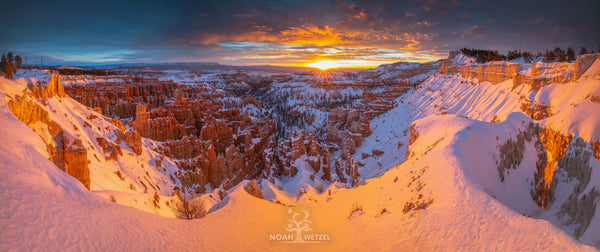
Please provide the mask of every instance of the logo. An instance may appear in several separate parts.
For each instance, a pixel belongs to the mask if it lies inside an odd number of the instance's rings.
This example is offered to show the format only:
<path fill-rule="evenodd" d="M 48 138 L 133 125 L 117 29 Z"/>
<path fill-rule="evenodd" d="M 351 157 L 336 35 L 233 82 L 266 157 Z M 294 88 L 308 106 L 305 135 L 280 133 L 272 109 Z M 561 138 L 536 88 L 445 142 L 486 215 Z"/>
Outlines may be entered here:
<path fill-rule="evenodd" d="M 331 240 L 329 234 L 315 233 L 309 231 L 313 231 L 312 226 L 312 222 L 309 218 L 309 210 L 303 210 L 300 212 L 293 211 L 291 208 L 288 208 L 287 212 L 290 216 L 290 218 L 284 226 L 284 229 L 289 232 L 281 233 L 277 233 L 269 234 L 269 239 L 271 242 L 288 243 L 319 243 L 328 242 Z"/>

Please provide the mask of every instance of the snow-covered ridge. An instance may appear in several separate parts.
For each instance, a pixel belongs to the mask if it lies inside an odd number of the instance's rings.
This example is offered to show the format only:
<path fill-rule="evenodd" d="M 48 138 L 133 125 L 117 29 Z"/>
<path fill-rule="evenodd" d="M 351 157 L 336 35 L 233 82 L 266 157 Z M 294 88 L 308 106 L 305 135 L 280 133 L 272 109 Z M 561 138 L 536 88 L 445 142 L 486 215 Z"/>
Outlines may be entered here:
<path fill-rule="evenodd" d="M 313 187 L 315 179 L 303 171 L 311 168 L 300 158 L 296 164 L 300 170 L 296 176 L 279 180 L 264 179 L 258 182 L 266 200 L 253 197 L 244 190 L 248 182 L 244 181 L 227 192 L 227 196 L 204 219 L 187 222 L 150 215 L 98 198 L 114 196 L 117 202 L 143 205 L 151 195 L 131 192 L 117 193 L 121 188 L 90 192 L 45 159 L 45 142 L 15 118 L 0 100 L 0 112 L 10 134 L 2 137 L 2 143 L 15 142 L 20 145 L 0 147 L 2 173 L 0 198 L 12 204 L 0 206 L 0 213 L 10 213 L 10 219 L 0 219 L 0 226 L 17 226 L 0 235 L 8 248 L 38 248 L 49 250 L 69 248 L 79 250 L 92 246 L 97 249 L 185 249 L 201 247 L 208 250 L 261 249 L 296 249 L 295 244 L 270 243 L 268 234 L 283 232 L 290 213 L 308 210 L 314 231 L 330 235 L 332 241 L 306 248 L 321 250 L 369 249 L 392 250 L 492 250 L 500 248 L 508 250 L 594 250 L 578 242 L 593 246 L 600 246 L 600 209 L 593 204 L 600 179 L 599 163 L 594 155 L 594 143 L 598 140 L 600 119 L 595 111 L 600 111 L 600 61 L 594 60 L 581 75 L 566 82 L 547 80 L 537 90 L 532 84 L 518 83 L 505 75 L 492 77 L 444 73 L 429 77 L 417 88 L 396 99 L 394 108 L 370 121 L 372 135 L 365 138 L 353 157 L 364 164 L 359 171 L 366 184 L 352 189 L 345 189 L 336 184 L 326 187 Z M 140 158 L 124 143 L 118 144 L 106 128 L 113 130 L 117 127 L 101 118 L 87 119 L 91 113 L 67 98 L 49 98 L 49 113 L 53 120 L 64 122 L 61 127 L 70 130 L 68 122 L 72 119 L 78 125 L 89 123 L 92 137 L 101 136 L 122 149 L 129 157 L 118 157 L 117 168 L 113 159 L 101 163 L 111 172 L 91 172 L 93 177 L 116 177 L 113 169 L 122 169 Z M 540 147 L 546 140 L 538 130 L 551 129 L 552 134 L 570 137 L 561 158 L 547 158 L 555 161 L 552 181 L 546 181 L 554 197 L 544 210 L 536 204 L 537 184 L 544 175 L 540 171 Z M 290 83 L 289 87 L 279 87 L 278 92 L 296 91 L 286 95 L 297 97 L 306 96 L 318 101 L 319 96 L 334 93 L 307 87 L 301 83 Z M 11 99 L 22 94 L 28 82 L 0 79 L 4 99 Z M 556 65 L 538 64 L 542 76 L 574 74 L 579 67 Z M 148 155 L 151 159 L 142 159 L 141 165 L 158 170 L 152 141 L 145 139 L 141 156 Z M 546 114 L 537 118 L 527 111 L 531 105 L 544 105 Z M 69 235 L 52 235 L 24 236 L 37 230 L 58 230 Z M 510 71 L 511 64 L 496 62 L 488 71 Z M 125 233 L 136 238 L 124 245 L 117 234 Z M 99 158 L 108 156 L 100 145 L 94 145 Z M 133 181 L 144 172 L 138 167 L 130 167 L 139 172 L 127 177 Z M 47 220 L 35 222 L 40 207 Z M 33 156 L 25 156 L 27 146 L 35 146 Z M 169 198 L 161 194 L 159 204 L 165 204 Z M 303 99 L 289 101 L 301 107 Z M 223 234 L 231 234 L 235 240 L 223 239 Z M 105 180 L 106 184 L 116 183 L 120 187 L 119 181 Z M 30 206 L 26 209 L 16 209 L 17 205 Z M 45 104 L 31 100 L 46 110 Z M 586 213 L 578 217 L 575 213 L 580 210 Z M 544 146 L 548 153 L 554 153 L 550 147 Z M 54 223 L 63 218 L 71 221 Z M 499 163 L 510 164 L 500 169 Z M 513 147 L 516 151 L 502 152 Z M 495 82 L 492 78 L 506 78 Z M 92 232 L 99 228 L 105 232 Z"/>
<path fill-rule="evenodd" d="M 137 133 L 126 130 L 118 120 L 110 120 L 89 108 L 82 105 L 65 95 L 60 79 L 56 76 L 52 76 L 47 84 L 30 78 L 13 81 L 3 80 L 3 95 L 11 112 L 39 136 L 46 147 L 39 155 L 45 156 L 56 164 L 62 170 L 81 181 L 87 188 L 101 196 L 123 204 L 133 206 L 150 212 L 173 217 L 173 213 L 165 204 L 162 208 L 154 206 L 146 200 L 155 192 L 160 196 L 171 198 L 174 186 L 180 186 L 174 174 L 179 170 L 171 160 L 160 155 L 155 151 L 156 145 L 153 141 L 141 138 Z"/>
<path fill-rule="evenodd" d="M 72 249 L 76 250 L 169 249 L 184 250 L 201 247 L 208 250 L 252 249 L 293 249 L 298 245 L 269 242 L 269 233 L 286 232 L 284 228 L 290 216 L 289 212 L 308 210 L 314 231 L 331 236 L 330 242 L 315 245 L 314 249 L 332 250 L 361 249 L 417 249 L 421 250 L 458 249 L 486 250 L 500 247 L 510 250 L 538 250 L 542 249 L 589 250 L 547 222 L 525 217 L 513 211 L 491 198 L 473 183 L 453 157 L 449 144 L 455 132 L 475 122 L 447 115 L 443 119 L 432 117 L 417 124 L 422 136 L 410 147 L 414 150 L 431 150 L 418 160 L 410 159 L 402 165 L 356 189 L 334 191 L 315 207 L 307 209 L 287 206 L 258 199 L 245 192 L 242 185 L 232 189 L 219 208 L 203 219 L 191 221 L 167 219 L 113 203 L 89 192 L 75 180 L 59 170 L 41 154 L 45 152 L 44 143 L 34 132 L 12 116 L 5 103 L 5 97 L 0 97 L 0 117 L 10 131 L 0 136 L 2 143 L 17 143 L 12 148 L 0 147 L 1 164 L 2 200 L 11 203 L 0 205 L 0 212 L 8 214 L 9 218 L 0 218 L 0 226 L 9 228 L 0 234 L 3 241 L 2 249 L 23 248 L 50 250 Z M 12 81 L 1 80 L 3 93 L 13 95 L 21 92 Z M 122 242 L 124 234 L 136 238 Z M 357 205 L 363 206 L 356 212 L 348 210 Z M 229 234 L 236 239 L 223 239 L 223 234 Z M 431 141 L 439 142 L 437 146 L 431 149 Z M 440 136 L 448 136 L 439 141 Z"/>

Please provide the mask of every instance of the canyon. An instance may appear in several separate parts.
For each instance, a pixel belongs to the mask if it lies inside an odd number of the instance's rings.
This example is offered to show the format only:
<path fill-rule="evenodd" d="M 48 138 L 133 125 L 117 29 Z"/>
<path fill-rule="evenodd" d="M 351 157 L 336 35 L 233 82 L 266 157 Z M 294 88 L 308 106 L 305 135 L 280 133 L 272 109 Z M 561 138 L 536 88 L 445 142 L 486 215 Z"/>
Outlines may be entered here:
<path fill-rule="evenodd" d="M 174 218 L 170 205 L 189 193 L 206 201 L 208 216 L 228 208 L 230 199 L 246 200 L 238 188 L 254 198 L 282 206 L 327 206 L 329 201 L 344 205 L 351 203 L 335 194 L 356 194 L 379 185 L 386 190 L 398 190 L 397 181 L 405 183 L 397 208 L 384 207 L 374 218 L 378 218 L 390 210 L 414 217 L 436 205 L 456 206 L 444 200 L 442 185 L 451 188 L 443 178 L 443 167 L 448 166 L 458 174 L 467 174 L 487 197 L 521 215 L 548 221 L 579 241 L 592 245 L 596 242 L 598 183 L 597 178 L 600 154 L 599 120 L 590 113 L 598 109 L 599 54 L 580 55 L 574 63 L 516 62 L 491 62 L 480 64 L 463 54 L 453 54 L 447 59 L 430 63 L 395 63 L 368 70 L 349 72 L 305 72 L 252 75 L 238 70 L 207 73 L 196 71 L 171 72 L 147 69 L 123 70 L 123 74 L 98 78 L 82 76 L 60 76 L 50 71 L 31 70 L 19 72 L 21 78 L 4 91 L 6 106 L 12 115 L 35 133 L 45 148 L 42 154 L 60 170 L 74 178 L 95 195 L 155 214 Z M 450 189 L 449 199 L 461 194 Z M 483 211 L 459 205 L 464 211 Z M 356 218 L 353 211 L 344 223 Z M 368 201 L 361 193 L 360 199 Z"/>

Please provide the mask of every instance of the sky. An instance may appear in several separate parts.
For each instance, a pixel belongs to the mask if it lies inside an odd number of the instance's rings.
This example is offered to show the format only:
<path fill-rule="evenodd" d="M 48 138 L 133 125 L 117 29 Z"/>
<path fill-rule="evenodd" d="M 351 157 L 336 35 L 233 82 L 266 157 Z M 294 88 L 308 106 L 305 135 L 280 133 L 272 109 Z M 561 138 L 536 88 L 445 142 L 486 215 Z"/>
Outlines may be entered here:
<path fill-rule="evenodd" d="M 320 61 L 335 62 L 340 66 L 353 67 L 368 67 L 400 61 L 425 62 L 446 58 L 449 52 L 463 47 L 498 50 L 503 53 L 515 49 L 539 52 L 559 46 L 565 49 L 570 46 L 577 51 L 584 45 L 590 50 L 600 50 L 600 0 L 545 1 L 506 0 L 498 1 L 439 1 L 435 0 L 413 1 L 352 1 L 330 0 L 275 1 L 271 0 L 234 1 L 122 1 L 33 1 L 23 0 L 3 3 L 3 20 L 0 24 L 0 52 L 12 51 L 27 59 L 29 64 L 39 64 L 40 57 L 44 56 L 44 64 L 91 65 L 118 63 L 211 62 L 233 65 L 262 65 L 303 66 Z"/>

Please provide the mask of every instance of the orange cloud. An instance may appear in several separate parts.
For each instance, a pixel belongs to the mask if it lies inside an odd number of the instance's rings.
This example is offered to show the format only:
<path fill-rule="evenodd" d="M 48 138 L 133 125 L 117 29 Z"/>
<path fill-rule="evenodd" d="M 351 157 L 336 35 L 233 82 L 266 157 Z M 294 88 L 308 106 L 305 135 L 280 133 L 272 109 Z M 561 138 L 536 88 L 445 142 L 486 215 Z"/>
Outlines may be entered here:
<path fill-rule="evenodd" d="M 341 47 L 371 47 L 400 50 L 407 50 L 412 51 L 420 49 L 422 41 L 434 39 L 431 35 L 425 33 L 413 32 L 396 33 L 393 31 L 384 27 L 375 29 L 371 28 L 367 30 L 363 30 L 355 28 L 343 29 L 327 26 L 307 25 L 293 26 L 279 32 L 273 31 L 271 27 L 255 25 L 251 31 L 244 32 L 236 34 L 219 34 L 203 32 L 197 33 L 190 39 L 178 39 L 177 42 L 200 45 L 212 45 L 224 42 L 252 42 L 275 43 L 290 45 L 307 45 Z"/>
<path fill-rule="evenodd" d="M 308 45 L 343 45 L 345 41 L 342 41 L 343 33 L 339 32 L 328 26 L 323 27 L 303 25 L 299 27 L 291 27 L 286 30 L 280 32 L 278 38 L 279 42 L 287 44 Z"/>
<path fill-rule="evenodd" d="M 372 67 L 380 64 L 401 61 L 423 62 L 435 60 L 446 55 L 439 56 L 435 51 L 425 51 L 421 48 L 424 41 L 435 40 L 435 36 L 414 31 L 398 32 L 391 28 L 385 27 L 356 27 L 339 24 L 335 26 L 322 26 L 305 24 L 297 26 L 292 26 L 280 31 L 274 31 L 272 27 L 261 25 L 253 25 L 250 31 L 233 34 L 197 33 L 194 39 L 178 41 L 192 45 L 218 45 L 236 50 L 233 55 L 230 50 L 224 50 L 221 59 L 230 62 L 243 62 L 247 64 L 265 64 L 301 66 L 319 61 L 334 63 L 346 67 Z M 255 44 L 245 44 L 241 42 L 269 43 L 263 47 Z M 420 24 L 426 27 L 432 23 L 425 23 Z M 360 10 L 355 13 L 360 16 Z"/>

